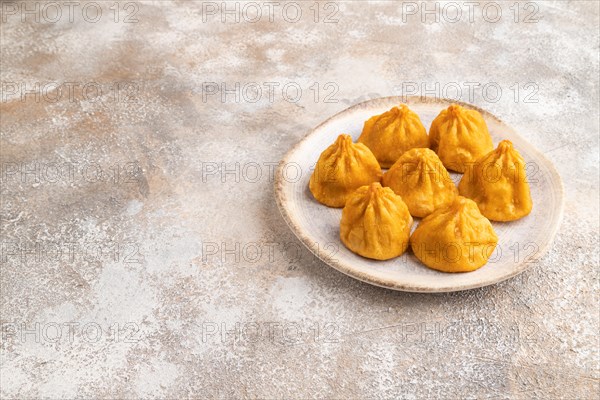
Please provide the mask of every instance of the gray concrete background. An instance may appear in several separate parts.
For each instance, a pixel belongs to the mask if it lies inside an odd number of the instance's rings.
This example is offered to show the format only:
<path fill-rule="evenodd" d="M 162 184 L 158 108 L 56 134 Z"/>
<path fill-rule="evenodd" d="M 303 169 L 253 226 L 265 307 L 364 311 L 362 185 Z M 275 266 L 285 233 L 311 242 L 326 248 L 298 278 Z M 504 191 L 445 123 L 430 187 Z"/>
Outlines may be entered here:
<path fill-rule="evenodd" d="M 454 6 L 438 2 L 439 12 L 427 16 L 421 2 L 297 2 L 271 6 L 262 2 L 260 19 L 253 4 L 228 2 L 234 14 L 224 14 L 220 2 L 179 1 L 79 3 L 69 16 L 69 6 L 59 1 L 61 12 L 44 2 L 2 3 L 1 69 L 2 249 L 0 300 L 2 328 L 0 383 L 2 398 L 440 398 L 591 399 L 599 397 L 598 158 L 598 95 L 599 7 L 596 1 L 500 2 L 490 5 L 460 3 L 460 22 Z M 363 284 L 330 269 L 299 244 L 281 218 L 275 204 L 270 169 L 299 138 L 325 118 L 357 102 L 374 97 L 415 93 L 415 87 L 434 96 L 450 95 L 480 105 L 512 125 L 554 162 L 564 181 L 566 200 L 564 223 L 551 251 L 522 275 L 495 286 L 459 293 L 428 295 L 394 292 Z M 221 99 L 221 84 L 231 91 Z M 303 13 L 295 22 L 297 5 Z"/>

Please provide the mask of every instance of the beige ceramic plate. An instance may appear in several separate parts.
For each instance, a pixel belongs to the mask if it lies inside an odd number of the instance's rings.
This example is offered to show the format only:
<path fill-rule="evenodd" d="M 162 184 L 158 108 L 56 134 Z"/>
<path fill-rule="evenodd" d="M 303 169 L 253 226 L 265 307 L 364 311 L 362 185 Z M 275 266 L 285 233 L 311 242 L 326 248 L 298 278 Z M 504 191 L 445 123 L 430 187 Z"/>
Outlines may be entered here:
<path fill-rule="evenodd" d="M 329 208 L 318 203 L 312 196 L 308 188 L 309 179 L 320 153 L 333 142 L 340 133 L 348 133 L 356 140 L 361 132 L 364 121 L 373 115 L 381 113 L 402 102 L 401 97 L 387 97 L 367 101 L 349 108 L 328 119 L 313 130 L 288 152 L 279 165 L 276 182 L 276 197 L 282 215 L 293 232 L 316 256 L 335 269 L 364 282 L 396 290 L 416 292 L 447 292 L 481 287 L 502 281 L 521 273 L 537 260 L 548 250 L 561 222 L 563 210 L 563 187 L 558 173 L 549 161 L 511 128 L 491 114 L 472 105 L 458 102 L 465 107 L 477 109 L 486 119 L 495 147 L 501 139 L 510 139 L 528 164 L 527 171 L 534 206 L 531 214 L 520 220 L 508 223 L 492 223 L 499 238 L 497 249 L 485 266 L 473 272 L 450 274 L 429 269 L 419 262 L 410 249 L 400 257 L 387 261 L 377 261 L 364 258 L 353 253 L 343 246 L 339 238 L 339 224 L 342 209 Z M 440 111 L 451 104 L 450 100 L 413 98 L 403 99 L 420 117 L 427 129 Z M 452 174 L 457 183 L 461 174 Z M 420 220 L 416 218 L 413 230 Z"/>

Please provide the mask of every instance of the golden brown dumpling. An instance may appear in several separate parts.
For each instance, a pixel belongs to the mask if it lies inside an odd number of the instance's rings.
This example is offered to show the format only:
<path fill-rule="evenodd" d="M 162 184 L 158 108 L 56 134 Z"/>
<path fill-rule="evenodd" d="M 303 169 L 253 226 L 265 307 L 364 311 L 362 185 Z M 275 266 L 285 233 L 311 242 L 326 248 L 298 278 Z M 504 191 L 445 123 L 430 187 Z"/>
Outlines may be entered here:
<path fill-rule="evenodd" d="M 447 169 L 463 173 L 469 164 L 473 163 L 493 149 L 493 143 L 484 119 L 478 111 L 464 108 L 456 104 L 452 104 L 435 118 L 431 125 L 429 133 L 431 147 L 438 155 L 444 165 Z"/>
<path fill-rule="evenodd" d="M 512 221 L 528 215 L 532 209 L 532 200 L 525 170 L 525 162 L 509 140 L 502 140 L 497 148 L 478 160 L 476 164 L 468 169 L 459 183 L 459 190 L 461 195 L 472 199 L 477 203 L 481 213 L 489 219 L 495 221 Z"/>
<path fill-rule="evenodd" d="M 391 189 L 382 187 L 378 182 L 370 185 L 361 187 L 350 196 L 343 210 L 340 225 L 340 237 L 345 246 L 355 253 L 365 257 L 380 260 L 387 260 L 401 255 L 408 247 L 410 232 L 413 221 L 406 205 L 400 196 L 396 195 Z"/>
<path fill-rule="evenodd" d="M 398 158 L 406 151 L 413 148 L 422 147 L 429 147 L 429 140 L 426 130 L 417 114 L 410 110 L 405 104 L 401 104 L 399 107 L 395 107 L 379 115 L 374 116 L 365 122 L 361 135 L 357 141 L 363 143 L 371 150 L 379 162 L 382 168 L 390 168 Z"/>
<path fill-rule="evenodd" d="M 389 187 L 405 201 L 412 216 L 419 217 L 425 217 L 439 207 L 450 204 L 458 194 L 458 190 L 447 171 L 436 154 L 432 150 L 424 148 L 415 148 L 404 153 L 384 175 L 382 181 L 383 185 Z"/>
<path fill-rule="evenodd" d="M 466 272 L 475 270 L 485 265 L 496 246 L 498 239 L 489 220 L 481 214 L 474 201 L 458 195 L 450 206 L 437 208 L 432 214 L 423 219 L 410 238 L 411 246 L 416 257 L 430 268 L 446 272 Z"/>
<path fill-rule="evenodd" d="M 382 171 L 374 155 L 365 145 L 352 142 L 350 135 L 341 134 L 334 143 L 321 153 L 309 182 L 309 188 L 314 197 L 321 203 L 331 207 L 343 207 L 348 196 L 359 187 L 375 182 L 379 182 L 382 176 Z"/>

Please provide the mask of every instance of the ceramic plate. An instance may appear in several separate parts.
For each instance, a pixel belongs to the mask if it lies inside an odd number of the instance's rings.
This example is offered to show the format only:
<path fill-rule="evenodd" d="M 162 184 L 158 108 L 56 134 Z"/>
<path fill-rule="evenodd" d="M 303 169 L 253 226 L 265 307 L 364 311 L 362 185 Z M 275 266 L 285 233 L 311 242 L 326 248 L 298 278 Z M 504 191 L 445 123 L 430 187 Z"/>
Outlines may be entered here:
<path fill-rule="evenodd" d="M 549 248 L 562 219 L 563 207 L 563 190 L 560 178 L 555 168 L 545 157 L 514 130 L 492 114 L 470 104 L 442 99 L 386 97 L 367 101 L 351 107 L 328 119 L 315 128 L 289 151 L 280 163 L 276 179 L 276 198 L 281 212 L 288 225 L 298 238 L 318 257 L 330 266 L 354 278 L 371 284 L 396 290 L 416 292 L 446 292 L 463 290 L 485 286 L 505 280 L 522 272 L 538 260 Z M 426 129 L 440 111 L 454 102 L 481 112 L 487 123 L 494 142 L 494 147 L 503 139 L 510 140 L 526 161 L 533 202 L 533 209 L 530 215 L 517 221 L 505 223 L 492 222 L 499 239 L 497 248 L 486 265 L 476 271 L 465 273 L 444 273 L 427 268 L 409 250 L 400 257 L 386 261 L 377 261 L 364 258 L 349 251 L 339 239 L 339 224 L 341 216 L 341 209 L 330 208 L 320 204 L 313 197 L 308 188 L 309 179 L 320 153 L 332 143 L 340 133 L 348 133 L 356 140 L 360 134 L 365 120 L 374 115 L 379 114 L 403 102 L 419 115 Z M 451 173 L 457 183 L 462 175 Z M 421 219 L 415 218 L 414 229 Z"/>

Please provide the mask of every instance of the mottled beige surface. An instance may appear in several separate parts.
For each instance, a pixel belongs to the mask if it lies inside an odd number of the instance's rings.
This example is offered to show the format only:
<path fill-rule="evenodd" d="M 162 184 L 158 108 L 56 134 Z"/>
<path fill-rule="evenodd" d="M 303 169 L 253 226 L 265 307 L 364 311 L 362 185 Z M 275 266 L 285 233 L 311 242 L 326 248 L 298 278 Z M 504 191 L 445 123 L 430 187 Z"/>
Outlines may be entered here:
<path fill-rule="evenodd" d="M 498 22 L 488 22 L 482 15 L 483 3 L 475 7 L 471 23 L 465 4 L 461 22 L 450 23 L 454 10 L 422 23 L 418 2 L 342 2 L 329 24 L 322 20 L 336 8 L 321 2 L 316 24 L 313 1 L 303 2 L 301 20 L 293 23 L 294 9 L 276 5 L 272 23 L 265 10 L 260 21 L 240 2 L 240 23 L 208 13 L 221 3 L 157 1 L 119 5 L 119 23 L 106 1 L 100 21 L 90 22 L 96 13 L 88 7 L 86 21 L 77 7 L 71 23 L 64 2 L 61 18 L 40 2 L 40 21 L 3 2 L 1 29 L 1 194 L 2 240 L 0 318 L 2 323 L 0 384 L 2 398 L 172 398 L 191 397 L 204 398 L 542 398 L 593 399 L 599 396 L 598 161 L 598 3 L 590 1 L 521 3 L 517 23 L 508 1 Z M 413 93 L 412 85 L 449 89 L 478 81 L 472 99 L 465 90 L 461 98 L 495 113 L 520 132 L 556 164 L 565 184 L 566 201 L 564 225 L 550 253 L 522 275 L 492 287 L 450 294 L 428 295 L 394 292 L 360 283 L 324 265 L 297 241 L 278 213 L 273 195 L 272 167 L 306 131 L 327 117 L 363 99 Z M 225 83 L 228 89 L 254 82 L 263 87 L 262 98 L 254 103 L 253 85 L 238 96 L 206 95 L 207 82 Z M 280 93 L 284 84 L 302 87 L 302 96 L 295 104 Z M 270 81 L 279 84 L 271 100 L 265 90 Z M 139 22 L 123 23 L 123 18 L 132 11 Z M 502 88 L 502 96 L 494 102 L 494 87 Z M 488 20 L 496 14 L 488 7 Z"/>

